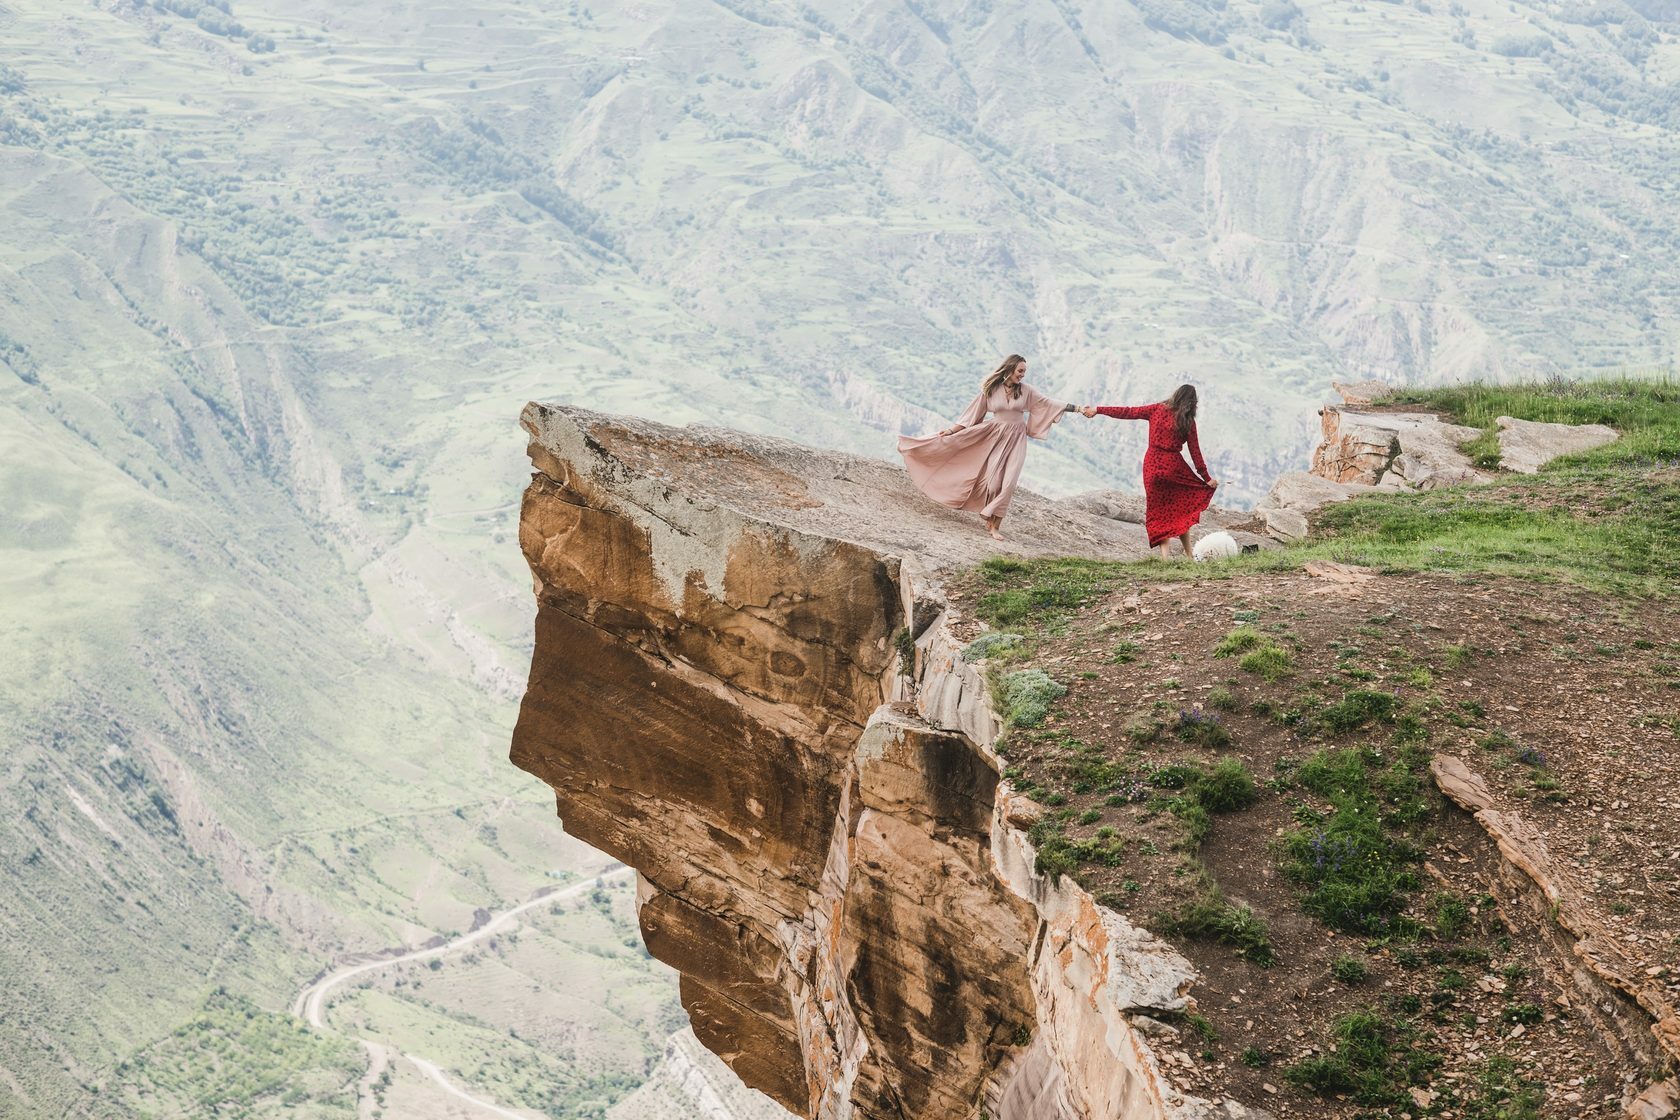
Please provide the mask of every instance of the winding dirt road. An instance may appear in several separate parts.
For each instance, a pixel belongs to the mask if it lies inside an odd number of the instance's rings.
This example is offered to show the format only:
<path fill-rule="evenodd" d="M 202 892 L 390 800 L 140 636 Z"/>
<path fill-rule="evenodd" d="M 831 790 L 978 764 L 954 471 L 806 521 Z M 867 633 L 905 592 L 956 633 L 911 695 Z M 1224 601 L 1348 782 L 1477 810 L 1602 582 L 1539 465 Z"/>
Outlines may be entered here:
<path fill-rule="evenodd" d="M 596 890 L 597 884 L 623 879 L 634 874 L 634 869 L 619 865 L 573 885 L 536 897 L 493 916 L 485 925 L 437 946 L 339 968 L 306 986 L 293 1001 L 292 1014 L 304 1019 L 314 1028 L 326 1030 L 326 1012 L 331 994 L 334 989 L 362 975 L 398 964 L 448 956 L 510 927 L 528 910 L 556 903 Z M 408 1062 L 451 1095 L 503 1120 L 526 1120 L 525 1114 L 517 1113 L 470 1094 L 450 1081 L 437 1065 L 422 1058 L 396 1051 L 389 1051 Z M 378 1044 L 358 1039 L 371 1052 Z"/>

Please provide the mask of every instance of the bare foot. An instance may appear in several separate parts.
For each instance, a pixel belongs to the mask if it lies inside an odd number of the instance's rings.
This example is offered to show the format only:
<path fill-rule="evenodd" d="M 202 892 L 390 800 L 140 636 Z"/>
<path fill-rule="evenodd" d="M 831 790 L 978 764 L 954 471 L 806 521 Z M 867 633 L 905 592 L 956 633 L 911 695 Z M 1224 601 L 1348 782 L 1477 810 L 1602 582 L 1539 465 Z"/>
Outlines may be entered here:
<path fill-rule="evenodd" d="M 990 535 L 994 540 L 1000 541 L 1004 541 L 1007 539 L 995 528 L 990 528 L 988 531 Z"/>

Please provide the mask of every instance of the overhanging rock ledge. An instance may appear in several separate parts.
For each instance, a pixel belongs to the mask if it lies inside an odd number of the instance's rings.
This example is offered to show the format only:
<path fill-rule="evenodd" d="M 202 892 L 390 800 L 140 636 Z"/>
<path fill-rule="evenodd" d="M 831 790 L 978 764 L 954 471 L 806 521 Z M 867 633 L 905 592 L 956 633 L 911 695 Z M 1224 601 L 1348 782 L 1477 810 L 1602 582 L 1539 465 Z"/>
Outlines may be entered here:
<path fill-rule="evenodd" d="M 928 503 L 892 464 L 716 429 L 675 427 L 531 403 L 522 415 L 536 472 L 524 498 L 519 532 L 538 598 L 535 653 L 511 758 L 552 787 L 567 830 L 638 869 L 641 924 L 650 952 L 677 969 L 695 1033 L 744 1079 L 798 1115 L 825 1120 L 1073 1120 L 1264 1115 L 1230 1101 L 1217 1105 L 1181 1096 L 1162 1073 L 1131 1016 L 1190 1009 L 1194 970 L 1172 947 L 1097 905 L 1068 879 L 1056 885 L 1034 873 L 1030 841 L 1004 819 L 1010 793 L 991 749 L 997 728 L 981 673 L 961 658 L 940 576 L 1000 551 L 969 516 Z M 1144 551 L 1137 528 L 1020 492 L 1007 522 L 1017 554 L 1128 557 Z"/>

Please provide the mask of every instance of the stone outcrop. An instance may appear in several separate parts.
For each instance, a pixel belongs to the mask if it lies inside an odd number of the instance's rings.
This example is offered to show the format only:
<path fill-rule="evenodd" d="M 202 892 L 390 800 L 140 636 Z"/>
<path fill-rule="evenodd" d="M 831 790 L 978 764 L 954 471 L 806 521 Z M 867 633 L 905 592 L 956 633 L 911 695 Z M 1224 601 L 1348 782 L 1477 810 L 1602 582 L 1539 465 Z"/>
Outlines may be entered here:
<path fill-rule="evenodd" d="M 1428 413 L 1360 412 L 1328 405 L 1321 410 L 1323 440 L 1313 454 L 1311 473 L 1334 482 L 1419 490 L 1476 481 L 1479 476 L 1459 446 L 1481 435 L 1480 429 L 1447 423 Z"/>
<path fill-rule="evenodd" d="M 1332 380 L 1332 390 L 1339 394 L 1344 405 L 1353 408 L 1367 408 L 1379 403 L 1393 394 L 1393 387 L 1386 382 L 1375 379 L 1369 379 L 1357 382 L 1348 383 Z"/>
<path fill-rule="evenodd" d="M 1597 1034 L 1633 1068 L 1658 1068 L 1680 1060 L 1680 1011 L 1660 987 L 1645 980 L 1614 934 L 1594 917 L 1584 902 L 1586 894 L 1571 871 L 1552 855 L 1543 836 L 1517 812 L 1499 810 L 1487 783 L 1458 757 L 1442 754 L 1430 761 L 1435 782 L 1445 796 L 1473 816 L 1496 845 L 1502 858 L 1502 871 L 1494 884 L 1501 906 L 1531 910 L 1550 941 L 1555 959 L 1570 963 L 1563 968 L 1576 1012 L 1593 1025 Z M 1628 1100 L 1629 1116 L 1666 1116 L 1664 1099 L 1672 1094 L 1673 1081 L 1651 1085 L 1638 1101 Z"/>
<path fill-rule="evenodd" d="M 1616 430 L 1604 425 L 1574 425 L 1525 421 L 1506 416 L 1497 417 L 1500 464 L 1504 469 L 1521 473 L 1535 473 L 1546 463 L 1560 456 L 1588 451 L 1615 441 L 1618 437 Z"/>
<path fill-rule="evenodd" d="M 1323 506 L 1366 492 L 1385 490 L 1422 490 L 1485 481 L 1488 475 L 1477 470 L 1459 446 L 1481 435 L 1477 428 L 1450 424 L 1429 413 L 1363 411 L 1378 405 L 1393 392 L 1383 382 L 1371 381 L 1348 385 L 1333 383 L 1345 403 L 1325 406 L 1320 412 L 1323 437 L 1312 456 L 1310 471 L 1282 474 L 1253 513 L 1266 534 L 1281 541 L 1300 540 L 1309 533 L 1311 515 Z M 1498 420 L 1502 467 L 1531 474 L 1553 458 L 1602 446 L 1618 437 L 1614 430 L 1605 426 L 1534 423 L 1501 416 Z"/>
<path fill-rule="evenodd" d="M 552 786 L 567 830 L 638 868 L 641 924 L 650 952 L 677 968 L 695 1035 L 744 1079 L 802 1117 L 864 1120 L 1052 1120 L 1260 1115 L 1237 1104 L 1188 1100 L 1163 1075 L 1135 1018 L 1191 1009 L 1192 968 L 1173 948 L 1100 907 L 1072 883 L 1037 876 L 1030 841 L 1008 818 L 1012 797 L 991 747 L 998 728 L 979 668 L 961 659 L 939 572 L 997 552 L 972 519 L 927 503 L 892 465 L 713 430 L 674 428 L 531 404 L 523 417 L 536 470 L 523 502 L 520 540 L 532 570 L 538 611 L 531 679 L 514 736 L 512 760 Z M 1143 550 L 1133 527 L 1021 493 L 1007 523 L 1034 553 L 1135 556 Z"/>

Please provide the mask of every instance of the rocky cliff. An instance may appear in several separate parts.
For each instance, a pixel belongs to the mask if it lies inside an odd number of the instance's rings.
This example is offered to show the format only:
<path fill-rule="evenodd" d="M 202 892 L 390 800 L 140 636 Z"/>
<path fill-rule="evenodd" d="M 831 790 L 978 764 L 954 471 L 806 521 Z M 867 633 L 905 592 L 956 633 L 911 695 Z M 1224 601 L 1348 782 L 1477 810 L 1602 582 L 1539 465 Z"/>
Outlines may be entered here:
<path fill-rule="evenodd" d="M 552 786 L 567 830 L 638 868 L 641 924 L 650 952 L 676 968 L 695 1033 L 748 1083 L 803 1117 L 948 1120 L 1255 1115 L 1236 1101 L 1216 1105 L 1182 1096 L 1162 1075 L 1132 1017 L 1190 1009 L 1194 970 L 1174 949 L 1095 903 L 1067 879 L 1056 885 L 1035 874 L 1026 836 L 1012 825 L 992 743 L 998 730 L 982 677 L 961 658 L 952 630 L 961 606 L 945 594 L 941 575 L 997 550 L 966 517 L 927 503 L 890 464 L 708 429 L 666 427 L 533 403 L 524 414 L 534 472 L 519 528 L 538 603 L 533 669 L 513 741 L 512 760 Z M 1007 522 L 1027 554 L 1140 555 L 1138 528 L 1022 493 Z"/>

